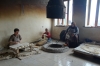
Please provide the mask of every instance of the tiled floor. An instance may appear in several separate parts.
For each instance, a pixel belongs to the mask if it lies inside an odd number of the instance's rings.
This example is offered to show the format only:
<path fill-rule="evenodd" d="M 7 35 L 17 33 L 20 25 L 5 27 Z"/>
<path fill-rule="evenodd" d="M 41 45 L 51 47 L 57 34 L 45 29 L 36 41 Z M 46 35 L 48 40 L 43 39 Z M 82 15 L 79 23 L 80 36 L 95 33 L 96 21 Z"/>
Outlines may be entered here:
<path fill-rule="evenodd" d="M 15 58 L 7 60 L 4 60 L 0 61 L 0 66 L 100 66 L 100 64 L 99 64 L 95 62 L 90 61 L 85 59 L 80 58 L 72 55 L 73 51 L 72 53 L 72 49 L 68 49 L 70 50 L 64 53 L 49 53 L 41 51 L 41 54 L 33 55 L 28 56 L 23 58 L 22 60 L 19 60 Z"/>

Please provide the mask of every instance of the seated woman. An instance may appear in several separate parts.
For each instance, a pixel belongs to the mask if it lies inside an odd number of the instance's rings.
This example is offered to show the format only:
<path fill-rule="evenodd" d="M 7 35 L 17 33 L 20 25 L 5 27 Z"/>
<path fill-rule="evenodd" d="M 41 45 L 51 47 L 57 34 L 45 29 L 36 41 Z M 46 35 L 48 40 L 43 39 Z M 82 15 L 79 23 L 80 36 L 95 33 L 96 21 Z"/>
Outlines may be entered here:
<path fill-rule="evenodd" d="M 74 21 L 73 23 L 72 21 L 71 26 L 70 25 L 66 31 L 66 36 L 65 40 L 66 40 L 65 42 L 65 46 L 74 47 L 76 47 L 78 44 L 79 39 L 78 41 L 79 37 L 79 29 L 76 25 Z"/>
<path fill-rule="evenodd" d="M 51 40 L 51 36 L 50 31 L 49 33 L 47 28 L 46 28 L 44 33 L 43 32 L 42 38 L 44 38 L 44 35 L 48 38 L 48 42 L 52 41 Z"/>
<path fill-rule="evenodd" d="M 14 29 L 14 34 L 11 35 L 9 39 L 9 46 L 14 45 L 15 45 L 19 44 L 22 39 L 21 35 L 19 33 L 19 29 L 17 28 Z M 21 52 L 22 52 L 26 49 L 24 48 L 18 50 Z"/>
<path fill-rule="evenodd" d="M 9 46 L 12 45 L 14 45 L 20 43 L 21 39 L 22 39 L 19 33 L 19 29 L 17 28 L 14 29 L 14 34 L 11 35 L 9 39 Z"/>

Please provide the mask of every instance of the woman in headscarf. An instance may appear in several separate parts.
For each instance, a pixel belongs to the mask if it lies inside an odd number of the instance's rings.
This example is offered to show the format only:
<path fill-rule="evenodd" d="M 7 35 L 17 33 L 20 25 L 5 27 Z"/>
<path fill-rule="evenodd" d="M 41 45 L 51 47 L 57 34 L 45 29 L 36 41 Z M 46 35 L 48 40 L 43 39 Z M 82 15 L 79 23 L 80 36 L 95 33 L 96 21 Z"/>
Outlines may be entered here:
<path fill-rule="evenodd" d="M 66 46 L 73 47 L 77 46 L 79 39 L 78 41 L 79 37 L 79 28 L 77 27 L 75 22 L 73 22 L 72 21 L 71 26 L 70 25 L 66 31 L 66 36 L 65 40 L 66 38 L 65 45 Z"/>

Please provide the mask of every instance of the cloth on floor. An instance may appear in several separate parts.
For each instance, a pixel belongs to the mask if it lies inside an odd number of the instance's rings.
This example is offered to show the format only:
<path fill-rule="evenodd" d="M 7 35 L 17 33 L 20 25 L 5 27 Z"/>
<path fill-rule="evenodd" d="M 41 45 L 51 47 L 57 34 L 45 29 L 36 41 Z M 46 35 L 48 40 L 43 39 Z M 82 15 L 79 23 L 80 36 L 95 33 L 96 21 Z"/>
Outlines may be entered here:
<path fill-rule="evenodd" d="M 20 48 L 18 49 L 24 48 L 29 46 L 29 43 L 22 43 L 20 44 L 19 42 L 19 44 L 8 46 L 11 48 L 17 49 Z"/>
<path fill-rule="evenodd" d="M 84 49 L 84 50 L 94 54 L 100 54 L 100 46 L 98 45 L 84 44 L 86 45 L 82 45 L 81 48 Z"/>
<path fill-rule="evenodd" d="M 37 43 L 36 44 L 37 46 L 41 46 L 45 44 L 47 41 L 48 40 L 43 39 Z"/>
<path fill-rule="evenodd" d="M 27 56 L 39 54 L 42 53 L 40 51 L 40 47 L 35 47 L 35 49 L 34 47 L 30 53 L 30 49 L 28 48 L 25 49 L 24 52 L 19 53 L 19 57 L 22 58 L 26 57 Z M 10 50 L 7 50 L 0 52 L 0 60 L 6 60 L 11 59 L 16 57 L 16 53 L 15 55 L 13 51 L 9 49 Z"/>
<path fill-rule="evenodd" d="M 15 53 L 11 50 L 6 49 L 1 51 L 0 52 L 0 60 L 4 60 L 9 59 L 16 57 Z"/>

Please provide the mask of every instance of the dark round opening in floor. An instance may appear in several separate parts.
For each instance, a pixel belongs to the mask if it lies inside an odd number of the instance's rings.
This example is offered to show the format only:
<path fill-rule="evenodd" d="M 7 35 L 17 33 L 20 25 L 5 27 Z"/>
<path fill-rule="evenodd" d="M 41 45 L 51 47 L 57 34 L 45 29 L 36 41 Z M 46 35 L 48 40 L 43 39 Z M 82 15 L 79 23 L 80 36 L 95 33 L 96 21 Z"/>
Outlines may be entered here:
<path fill-rule="evenodd" d="M 60 48 L 64 46 L 57 44 L 52 44 L 48 46 L 54 48 Z"/>
<path fill-rule="evenodd" d="M 42 50 L 46 51 L 46 52 L 59 53 L 66 52 L 68 49 L 68 47 L 63 45 L 64 44 L 45 44 L 44 46 L 43 44 Z"/>

